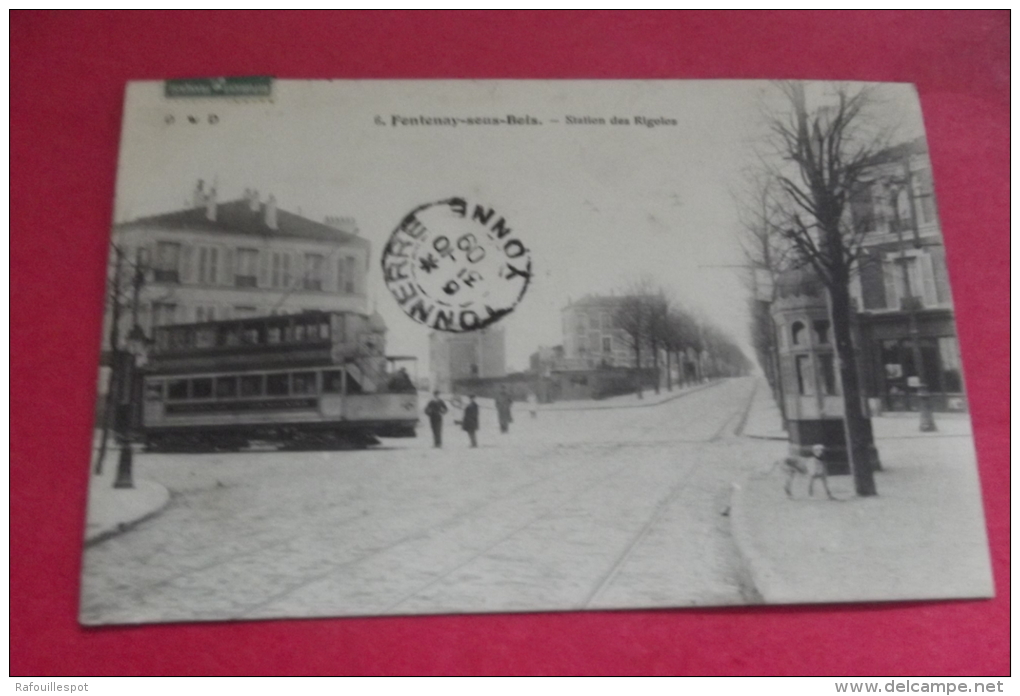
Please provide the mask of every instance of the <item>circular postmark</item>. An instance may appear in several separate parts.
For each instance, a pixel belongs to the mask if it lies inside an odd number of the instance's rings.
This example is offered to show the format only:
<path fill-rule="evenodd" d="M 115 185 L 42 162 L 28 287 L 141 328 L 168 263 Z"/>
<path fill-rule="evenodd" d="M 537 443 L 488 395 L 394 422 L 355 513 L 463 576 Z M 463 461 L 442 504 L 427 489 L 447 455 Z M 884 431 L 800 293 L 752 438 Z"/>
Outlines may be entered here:
<path fill-rule="evenodd" d="M 492 207 L 467 201 L 463 198 L 451 198 L 418 206 L 403 218 L 392 234 L 382 254 L 382 267 L 386 285 L 403 311 L 411 318 L 435 330 L 451 332 L 465 332 L 484 328 L 512 312 L 525 293 L 532 275 L 530 252 L 505 217 Z"/>

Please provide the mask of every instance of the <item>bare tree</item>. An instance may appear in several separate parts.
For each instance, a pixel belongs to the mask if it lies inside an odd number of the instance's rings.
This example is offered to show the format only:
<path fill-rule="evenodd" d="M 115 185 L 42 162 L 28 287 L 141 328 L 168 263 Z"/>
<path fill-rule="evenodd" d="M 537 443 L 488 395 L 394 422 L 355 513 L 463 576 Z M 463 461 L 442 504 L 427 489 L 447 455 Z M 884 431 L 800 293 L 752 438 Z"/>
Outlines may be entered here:
<path fill-rule="evenodd" d="M 660 393 L 660 384 L 661 378 L 659 362 L 661 349 L 665 348 L 669 330 L 669 314 L 670 302 L 662 288 L 658 288 L 645 297 L 648 310 L 648 343 L 652 356 L 652 364 L 655 374 L 654 390 L 656 394 Z M 667 360 L 667 372 L 670 367 Z"/>
<path fill-rule="evenodd" d="M 635 389 L 638 398 L 643 398 L 642 359 L 642 351 L 651 347 L 653 327 L 657 320 L 652 317 L 655 312 L 653 298 L 655 294 L 655 285 L 650 277 L 645 276 L 633 283 L 627 288 L 615 314 L 615 325 L 623 332 L 625 341 L 634 354 L 634 358 L 636 382 Z"/>
<path fill-rule="evenodd" d="M 854 225 L 847 211 L 851 200 L 866 184 L 866 173 L 889 142 L 883 135 L 869 131 L 869 112 L 875 106 L 872 92 L 867 88 L 840 87 L 823 102 L 810 108 L 803 83 L 782 83 L 778 86 L 787 103 L 784 112 L 772 116 L 768 122 L 782 163 L 770 171 L 785 199 L 779 223 L 782 237 L 789 242 L 801 264 L 810 265 L 828 291 L 830 313 L 842 384 L 848 452 L 858 496 L 871 496 L 877 493 L 873 473 L 873 440 L 864 415 L 857 369 L 857 358 L 851 335 L 852 304 L 849 287 L 855 262 L 860 254 L 864 229 Z"/>

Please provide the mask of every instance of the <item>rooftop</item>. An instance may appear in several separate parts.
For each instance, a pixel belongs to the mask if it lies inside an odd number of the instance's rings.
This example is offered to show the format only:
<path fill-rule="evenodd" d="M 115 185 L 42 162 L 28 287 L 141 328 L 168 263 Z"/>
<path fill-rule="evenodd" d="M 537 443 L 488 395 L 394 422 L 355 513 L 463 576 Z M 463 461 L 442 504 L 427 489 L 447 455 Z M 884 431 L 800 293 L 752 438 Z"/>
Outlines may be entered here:
<path fill-rule="evenodd" d="M 276 211 L 276 229 L 271 228 L 267 223 L 266 203 L 256 202 L 254 209 L 249 199 L 237 199 L 216 204 L 215 219 L 209 219 L 206 205 L 140 218 L 116 225 L 116 229 L 129 229 L 139 227 L 159 227 L 179 231 L 197 231 L 211 233 L 229 233 L 268 238 L 277 237 L 314 240 L 368 247 L 369 242 L 353 233 L 280 209 Z"/>

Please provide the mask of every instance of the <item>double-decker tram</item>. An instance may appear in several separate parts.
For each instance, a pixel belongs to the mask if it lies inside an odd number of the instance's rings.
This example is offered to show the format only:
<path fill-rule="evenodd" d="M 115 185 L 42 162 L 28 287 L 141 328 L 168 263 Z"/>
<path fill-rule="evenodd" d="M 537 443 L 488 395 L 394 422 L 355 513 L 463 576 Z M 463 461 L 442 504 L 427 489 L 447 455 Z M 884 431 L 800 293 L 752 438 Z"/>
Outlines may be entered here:
<path fill-rule="evenodd" d="M 385 356 L 385 324 L 379 316 L 345 312 L 308 311 L 304 313 L 156 327 L 153 343 L 143 375 L 140 429 L 148 451 L 202 451 L 235 450 L 257 444 L 271 444 L 287 448 L 313 449 L 365 447 L 379 443 L 379 437 L 414 437 L 418 419 L 418 394 L 408 368 L 414 368 L 415 357 Z"/>

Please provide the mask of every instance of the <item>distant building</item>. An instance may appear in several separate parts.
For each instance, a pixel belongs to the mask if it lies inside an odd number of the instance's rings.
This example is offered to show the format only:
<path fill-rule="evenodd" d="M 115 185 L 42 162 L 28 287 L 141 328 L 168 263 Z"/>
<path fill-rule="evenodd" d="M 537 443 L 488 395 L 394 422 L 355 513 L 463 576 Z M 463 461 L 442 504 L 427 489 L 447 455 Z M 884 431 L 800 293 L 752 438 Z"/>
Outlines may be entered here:
<path fill-rule="evenodd" d="M 635 367 L 634 352 L 623 330 L 617 326 L 616 314 L 626 298 L 622 296 L 598 296 L 589 295 L 570 303 L 562 309 L 563 348 L 564 356 L 570 369 L 592 368 L 602 366 Z M 642 355 L 642 366 L 650 365 L 650 355 L 647 365 Z"/>
<path fill-rule="evenodd" d="M 492 325 L 480 330 L 463 333 L 433 332 L 429 336 L 431 383 L 433 388 L 445 392 L 451 392 L 455 381 L 462 379 L 505 377 L 506 371 L 505 329 L 499 325 Z"/>
<path fill-rule="evenodd" d="M 941 230 L 937 215 L 927 146 L 923 138 L 885 150 L 869 173 L 872 184 L 851 201 L 852 222 L 865 232 L 858 273 L 854 275 L 851 291 L 858 308 L 858 329 L 860 333 L 862 377 L 868 397 L 879 399 L 887 410 L 916 410 L 917 369 L 910 330 L 908 294 L 912 299 L 916 315 L 924 375 L 934 408 L 956 410 L 965 409 L 960 357 Z"/>
<path fill-rule="evenodd" d="M 121 251 L 121 337 L 125 336 L 135 319 L 147 336 L 154 326 L 313 310 L 368 312 L 366 277 L 371 244 L 359 236 L 353 218 L 334 218 L 335 227 L 279 209 L 272 194 L 263 202 L 256 191 L 248 190 L 242 199 L 218 202 L 216 189 L 199 182 L 193 192 L 192 207 L 117 224 L 113 229 L 111 253 Z M 137 302 L 132 297 L 131 284 L 137 268 L 144 272 Z M 108 341 L 111 314 L 108 303 L 103 342 Z"/>

